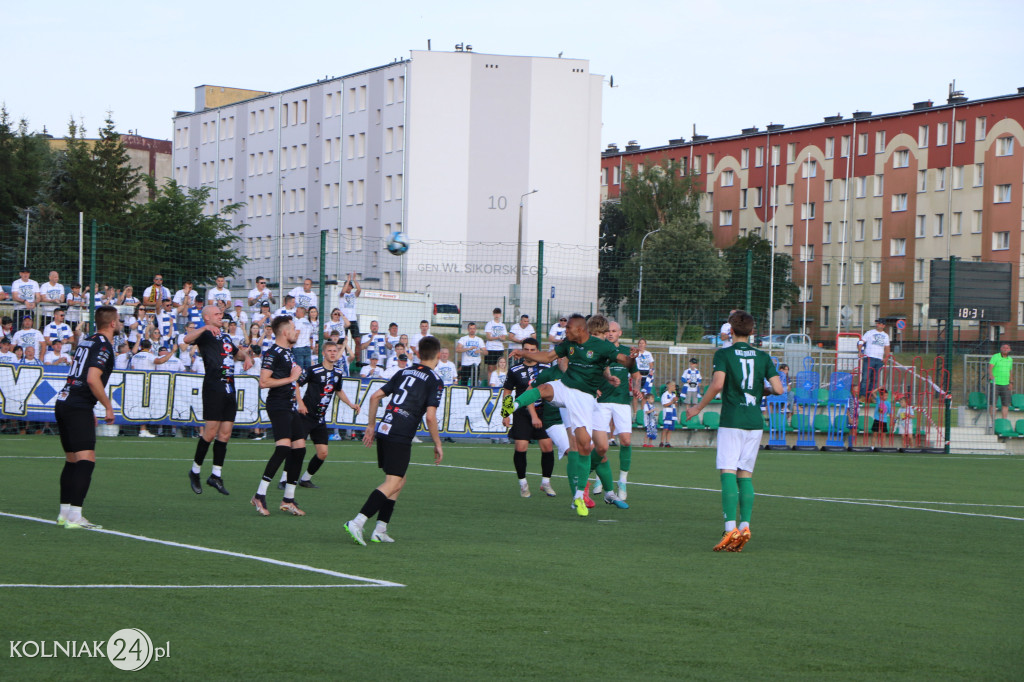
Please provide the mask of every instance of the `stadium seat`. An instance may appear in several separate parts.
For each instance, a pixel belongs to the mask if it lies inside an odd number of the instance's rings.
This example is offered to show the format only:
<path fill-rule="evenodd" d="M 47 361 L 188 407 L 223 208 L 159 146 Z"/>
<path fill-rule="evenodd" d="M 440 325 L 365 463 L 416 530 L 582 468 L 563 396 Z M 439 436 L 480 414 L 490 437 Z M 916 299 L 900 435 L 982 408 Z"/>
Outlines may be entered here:
<path fill-rule="evenodd" d="M 703 425 L 705 429 L 712 430 L 716 430 L 719 428 L 720 418 L 720 414 L 713 412 L 705 412 L 703 415 Z"/>
<path fill-rule="evenodd" d="M 836 432 L 840 434 L 845 434 L 847 431 L 847 418 L 845 414 L 841 414 L 836 416 L 833 422 Z"/>
<path fill-rule="evenodd" d="M 987 400 L 985 394 L 982 392 L 971 392 L 968 396 L 967 406 L 973 410 L 983 410 L 987 409 Z"/>
<path fill-rule="evenodd" d="M 791 422 L 792 430 L 798 432 L 803 428 L 805 430 L 810 430 L 812 423 L 811 423 L 808 415 L 804 414 L 793 414 Z"/>
<path fill-rule="evenodd" d="M 775 413 L 770 416 L 771 426 L 774 426 L 778 430 L 785 432 L 789 432 L 792 430 L 789 424 L 786 420 L 784 414 L 780 413 Z"/>
<path fill-rule="evenodd" d="M 638 429 L 645 429 L 644 416 L 643 409 L 638 409 L 635 416 L 634 423 L 634 427 Z"/>
<path fill-rule="evenodd" d="M 819 388 L 817 394 L 817 406 L 826 406 L 828 402 L 829 398 L 829 388 Z"/>
<path fill-rule="evenodd" d="M 863 433 L 870 430 L 873 424 L 874 420 L 872 417 L 864 415 L 860 415 L 858 419 L 858 432 Z"/>
<path fill-rule="evenodd" d="M 814 426 L 814 430 L 818 433 L 828 433 L 830 429 L 830 421 L 827 414 L 819 414 L 815 416 L 813 424 Z"/>
<path fill-rule="evenodd" d="M 1011 427 L 1011 422 L 1007 419 L 997 418 L 994 423 L 994 432 L 998 437 L 1007 438 L 1016 438 L 1018 434 Z"/>
<path fill-rule="evenodd" d="M 1015 431 L 1018 437 L 1024 437 L 1024 419 L 1017 419 L 1015 426 Z"/>
<path fill-rule="evenodd" d="M 1011 395 L 1011 409 L 1014 411 L 1024 411 L 1024 394 L 1015 393 Z"/>
<path fill-rule="evenodd" d="M 687 430 L 692 430 L 696 431 L 705 429 L 701 422 L 699 416 L 692 417 L 694 418 L 679 421 L 679 428 L 683 428 Z"/>

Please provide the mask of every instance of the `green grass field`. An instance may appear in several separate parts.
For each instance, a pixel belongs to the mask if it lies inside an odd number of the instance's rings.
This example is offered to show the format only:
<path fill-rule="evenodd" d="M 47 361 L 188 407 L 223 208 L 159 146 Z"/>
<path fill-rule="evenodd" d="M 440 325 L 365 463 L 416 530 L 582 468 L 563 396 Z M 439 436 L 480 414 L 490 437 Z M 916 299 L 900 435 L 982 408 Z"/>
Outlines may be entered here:
<path fill-rule="evenodd" d="M 103 659 L 10 658 L 8 640 L 104 640 L 121 628 L 141 628 L 159 645 L 170 642 L 170 655 L 144 669 L 148 677 L 347 679 L 357 680 L 638 679 L 1021 679 L 1024 674 L 1024 494 L 1024 457 L 762 452 L 758 464 L 752 541 L 742 553 L 711 553 L 721 531 L 717 473 L 712 450 L 635 450 L 628 511 L 600 504 L 585 520 L 570 511 L 563 464 L 556 468 L 557 499 L 539 494 L 539 453 L 529 454 L 533 498 L 519 498 L 508 445 L 450 444 L 442 467 L 430 466 L 430 445 L 414 446 L 414 465 L 389 529 L 397 543 L 356 547 L 342 529 L 380 479 L 373 452 L 355 443 L 332 444 L 330 458 L 315 479 L 323 488 L 298 491 L 304 519 L 278 513 L 279 490 L 271 488 L 272 516 L 260 519 L 248 503 L 273 444 L 234 441 L 223 474 L 232 496 L 191 493 L 186 476 L 193 445 L 185 439 L 100 439 L 96 472 L 84 512 L 93 522 L 136 537 L 56 528 L 60 443 L 53 437 L 0 437 L 0 584 L 0 674 L 7 680 L 107 678 L 121 673 Z M 248 558 L 200 551 L 197 546 L 334 571 L 344 577 Z M 12 584 L 164 586 L 150 589 L 16 587 Z M 366 580 L 400 583 L 401 587 L 379 586 Z M 142 538 L 187 544 L 169 547 Z"/>

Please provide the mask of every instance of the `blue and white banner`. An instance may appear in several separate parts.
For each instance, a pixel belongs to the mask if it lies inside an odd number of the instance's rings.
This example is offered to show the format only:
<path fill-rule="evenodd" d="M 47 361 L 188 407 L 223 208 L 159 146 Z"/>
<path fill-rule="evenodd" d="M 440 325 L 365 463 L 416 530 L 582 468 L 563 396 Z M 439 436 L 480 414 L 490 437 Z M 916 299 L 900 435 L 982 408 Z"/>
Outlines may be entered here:
<path fill-rule="evenodd" d="M 140 370 L 114 370 L 108 382 L 107 391 L 113 405 L 117 424 L 159 424 L 173 426 L 197 426 L 203 423 L 202 390 L 203 376 L 199 374 Z M 66 370 L 50 367 L 0 364 L 0 414 L 3 418 L 43 422 L 55 422 L 53 411 L 57 395 L 66 382 Z M 452 386 L 446 388 L 437 416 L 442 435 L 493 437 L 504 435 L 507 430 L 502 426 L 499 405 L 499 389 Z M 366 409 L 371 395 L 386 382 L 379 380 L 346 379 L 341 386 L 347 396 L 361 408 L 358 414 L 339 400 L 334 400 L 326 417 L 329 428 L 364 429 L 367 425 Z M 240 428 L 264 428 L 270 425 L 265 408 L 266 389 L 259 389 L 258 376 L 241 375 L 234 377 L 238 399 L 238 411 L 235 424 Z M 101 420 L 105 410 L 97 403 L 96 414 Z M 384 414 L 385 398 L 378 410 L 378 417 Z"/>

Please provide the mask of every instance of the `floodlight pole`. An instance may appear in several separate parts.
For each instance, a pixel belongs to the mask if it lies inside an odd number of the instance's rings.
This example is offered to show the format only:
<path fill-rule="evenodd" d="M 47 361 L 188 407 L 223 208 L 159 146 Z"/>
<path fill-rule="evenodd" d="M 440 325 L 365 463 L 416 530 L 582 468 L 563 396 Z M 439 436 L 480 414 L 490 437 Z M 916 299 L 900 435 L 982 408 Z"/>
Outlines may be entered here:
<path fill-rule="evenodd" d="M 523 218 L 525 198 L 530 195 L 539 191 L 535 189 L 521 195 L 519 204 L 518 223 L 517 257 L 516 272 L 516 292 L 515 313 L 514 318 L 517 322 L 520 312 L 521 288 L 522 249 L 523 235 Z"/>
<path fill-rule="evenodd" d="M 653 230 L 645 234 L 641 241 L 640 252 L 639 283 L 638 281 L 638 299 L 636 323 L 639 329 L 639 325 L 641 316 L 642 293 L 643 271 L 643 250 L 646 239 L 651 235 L 661 231 L 660 229 Z M 640 333 L 638 329 L 636 333 Z"/>

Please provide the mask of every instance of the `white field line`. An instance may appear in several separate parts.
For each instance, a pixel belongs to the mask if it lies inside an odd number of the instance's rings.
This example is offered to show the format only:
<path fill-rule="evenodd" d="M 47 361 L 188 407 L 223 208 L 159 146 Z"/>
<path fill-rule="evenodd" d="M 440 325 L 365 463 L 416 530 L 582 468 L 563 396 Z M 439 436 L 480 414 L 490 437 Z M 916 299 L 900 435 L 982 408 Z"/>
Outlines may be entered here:
<path fill-rule="evenodd" d="M 86 531 L 110 535 L 146 542 L 196 551 L 250 560 L 273 565 L 345 579 L 359 581 L 369 586 L 392 587 L 404 587 L 404 585 L 388 581 L 368 578 L 286 561 L 242 553 L 159 539 L 117 531 L 104 529 Z M 4 517 L 55 525 L 55 521 L 48 519 L 4 512 L 0 512 L 0 517 Z"/>
<path fill-rule="evenodd" d="M 0 588 L 33 588 L 56 589 L 265 589 L 269 588 L 280 589 L 304 589 L 370 587 L 378 587 L 378 585 L 363 583 L 351 583 L 349 584 L 301 585 L 273 584 L 267 585 L 154 585 L 132 584 L 84 584 L 80 585 L 34 584 L 0 584 Z"/>

